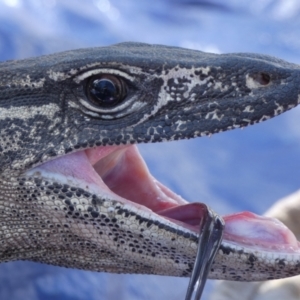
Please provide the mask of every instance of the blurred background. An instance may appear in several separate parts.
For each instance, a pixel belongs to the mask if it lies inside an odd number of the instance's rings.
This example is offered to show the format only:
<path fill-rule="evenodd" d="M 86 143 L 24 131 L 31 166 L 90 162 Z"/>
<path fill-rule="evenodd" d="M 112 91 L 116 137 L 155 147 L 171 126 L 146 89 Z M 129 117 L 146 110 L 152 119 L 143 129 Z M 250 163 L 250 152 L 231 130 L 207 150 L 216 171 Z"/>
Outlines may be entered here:
<path fill-rule="evenodd" d="M 0 60 L 17 59 L 83 47 L 102 46 L 125 41 L 136 41 L 177 46 L 217 53 L 234 52 L 256 52 L 272 55 L 298 64 L 300 60 L 300 0 L 169 0 L 153 1 L 117 0 L 0 0 Z M 280 198 L 300 188 L 300 136 L 299 123 L 300 109 L 295 109 L 272 120 L 241 130 L 237 130 L 215 135 L 210 138 L 200 138 L 192 140 L 151 145 L 140 145 L 140 149 L 152 173 L 163 183 L 189 201 L 199 201 L 208 203 L 217 213 L 224 214 L 247 210 L 261 214 Z M 125 300 L 148 299 L 183 299 L 189 279 L 168 277 L 137 275 L 119 275 L 72 270 L 28 262 L 13 262 L 0 265 L 0 300 L 33 299 L 70 299 L 74 300 L 119 299 Z M 203 299 L 209 299 L 209 295 L 215 283 L 210 281 L 206 287 Z"/>

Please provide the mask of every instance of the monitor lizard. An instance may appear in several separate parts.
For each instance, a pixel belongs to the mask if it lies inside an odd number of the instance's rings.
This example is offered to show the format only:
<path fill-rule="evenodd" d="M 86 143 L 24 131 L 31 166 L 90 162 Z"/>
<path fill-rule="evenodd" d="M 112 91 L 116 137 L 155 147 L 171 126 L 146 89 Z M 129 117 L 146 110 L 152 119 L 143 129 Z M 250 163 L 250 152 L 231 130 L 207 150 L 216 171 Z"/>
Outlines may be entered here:
<path fill-rule="evenodd" d="M 201 214 L 197 203 L 190 204 L 164 186 L 151 176 L 136 147 L 136 143 L 152 143 L 205 136 L 236 128 L 240 128 L 267 120 L 296 106 L 300 100 L 300 66 L 266 55 L 241 53 L 231 54 L 214 54 L 168 46 L 137 43 L 122 43 L 105 47 L 81 49 L 21 60 L 0 62 L 0 261 L 27 260 L 80 269 L 121 273 L 135 273 L 177 276 L 190 276 L 195 258 L 198 239 L 198 225 Z M 246 236 L 233 238 L 226 233 L 210 273 L 209 278 L 247 281 L 271 279 L 300 274 L 300 254 L 297 242 L 274 221 L 265 220 L 246 212 L 235 219 L 227 219 L 227 228 L 250 224 Z M 248 236 L 259 222 L 264 223 L 260 228 L 272 242 L 264 244 L 264 236 L 259 236 L 258 246 L 253 237 Z M 270 228 L 280 227 L 275 233 L 279 245 L 274 242 Z"/>

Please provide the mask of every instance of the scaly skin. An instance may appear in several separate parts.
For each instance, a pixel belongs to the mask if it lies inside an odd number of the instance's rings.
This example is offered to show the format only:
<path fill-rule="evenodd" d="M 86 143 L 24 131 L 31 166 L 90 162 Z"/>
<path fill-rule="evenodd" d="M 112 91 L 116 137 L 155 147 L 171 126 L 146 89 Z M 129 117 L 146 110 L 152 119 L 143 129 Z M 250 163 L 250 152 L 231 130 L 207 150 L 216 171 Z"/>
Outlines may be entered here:
<path fill-rule="evenodd" d="M 27 171 L 59 156 L 96 146 L 157 142 L 203 136 L 253 124 L 266 120 L 296 106 L 300 98 L 300 71 L 298 66 L 268 56 L 252 54 L 227 54 L 219 55 L 172 47 L 132 43 L 124 43 L 108 47 L 83 49 L 18 61 L 9 61 L 0 64 L 0 221 L 0 261 L 31 260 L 62 266 L 98 271 L 155 274 L 178 276 L 189 276 L 195 259 L 198 238 L 197 234 L 154 213 L 97 193 L 90 187 L 83 188 L 74 181 Z M 218 252 L 209 277 L 213 278 L 235 280 L 260 280 L 290 276 L 300 273 L 300 254 L 282 255 L 261 253 L 249 248 L 238 249 L 225 241 Z M 89 78 L 102 73 L 121 78 L 127 86 L 127 95 L 121 104 L 105 109 L 91 105 L 86 92 L 86 85 Z"/>

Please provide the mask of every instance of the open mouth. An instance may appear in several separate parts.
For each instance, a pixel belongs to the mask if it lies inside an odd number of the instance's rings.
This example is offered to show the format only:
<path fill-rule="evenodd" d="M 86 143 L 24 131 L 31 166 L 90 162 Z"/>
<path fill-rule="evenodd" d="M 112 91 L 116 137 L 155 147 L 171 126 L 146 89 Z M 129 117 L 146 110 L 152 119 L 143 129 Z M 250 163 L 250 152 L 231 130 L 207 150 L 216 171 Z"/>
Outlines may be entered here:
<path fill-rule="evenodd" d="M 200 203 L 189 203 L 156 180 L 150 173 L 144 161 L 135 145 L 125 145 L 123 146 L 109 146 L 92 148 L 65 155 L 27 171 L 27 175 L 41 176 L 50 180 L 79 187 L 102 198 L 111 199 L 135 208 L 143 215 L 155 215 L 158 219 L 163 219 L 175 227 L 198 234 L 200 220 L 202 216 L 202 207 Z M 224 216 L 225 224 L 224 241 L 232 247 L 237 248 L 249 248 L 259 251 L 287 253 L 300 253 L 299 243 L 293 233 L 283 224 L 276 219 L 259 216 L 249 212 L 244 212 L 235 214 Z"/>

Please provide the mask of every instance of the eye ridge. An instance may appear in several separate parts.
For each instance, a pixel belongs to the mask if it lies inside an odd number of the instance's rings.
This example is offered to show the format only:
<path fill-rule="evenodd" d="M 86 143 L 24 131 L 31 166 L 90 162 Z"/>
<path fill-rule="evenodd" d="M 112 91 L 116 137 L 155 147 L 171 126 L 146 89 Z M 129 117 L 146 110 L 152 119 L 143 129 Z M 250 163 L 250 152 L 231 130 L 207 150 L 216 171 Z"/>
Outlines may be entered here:
<path fill-rule="evenodd" d="M 100 75 L 91 77 L 87 83 L 87 97 L 90 102 L 99 107 L 107 108 L 116 106 L 122 102 L 125 98 L 127 94 L 127 88 L 125 82 L 120 78 L 112 75 L 106 74 L 102 74 Z"/>

